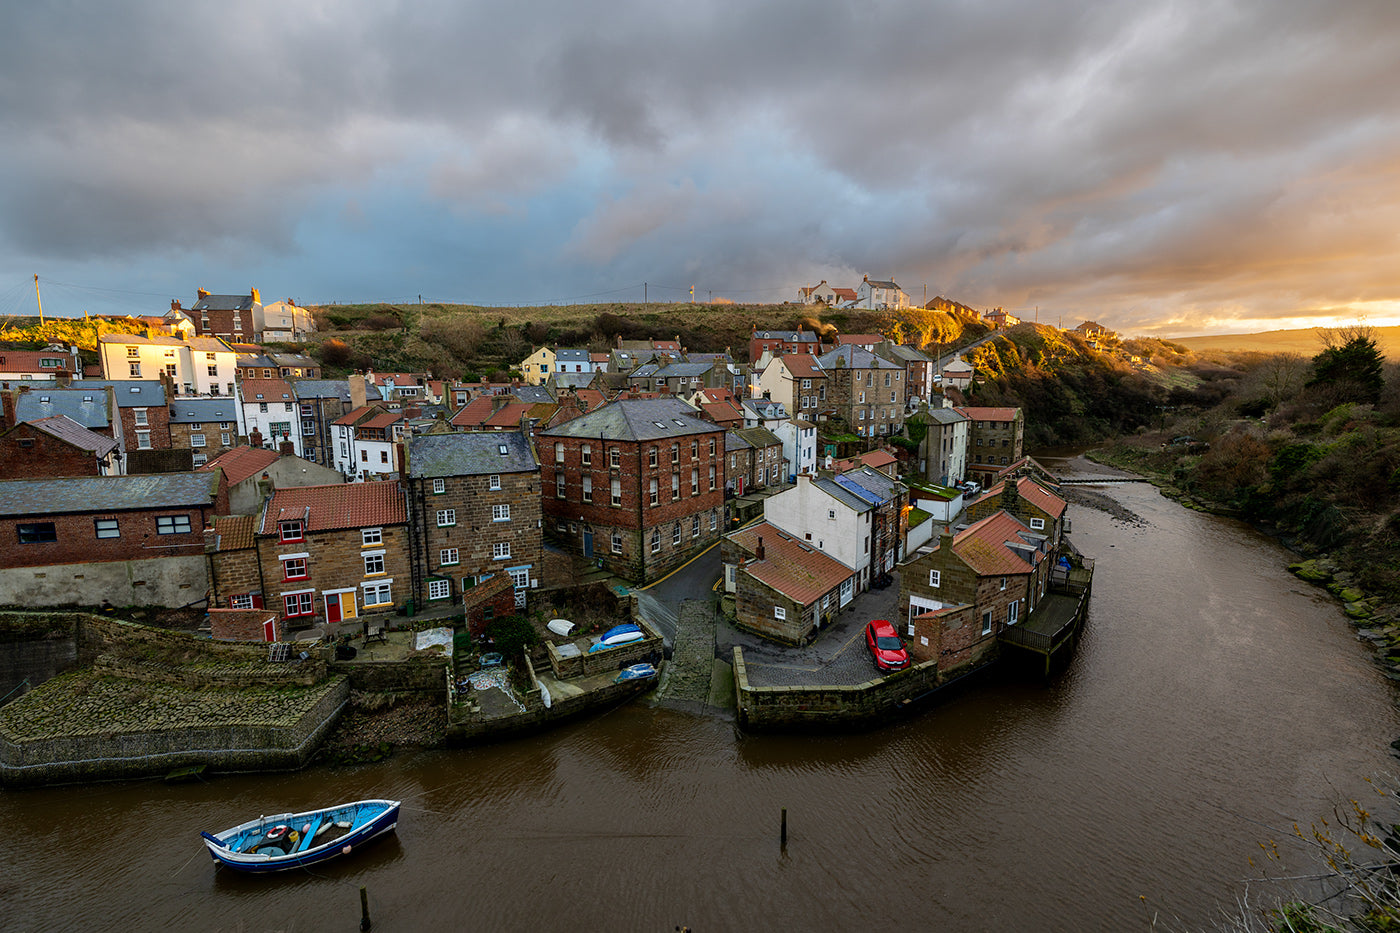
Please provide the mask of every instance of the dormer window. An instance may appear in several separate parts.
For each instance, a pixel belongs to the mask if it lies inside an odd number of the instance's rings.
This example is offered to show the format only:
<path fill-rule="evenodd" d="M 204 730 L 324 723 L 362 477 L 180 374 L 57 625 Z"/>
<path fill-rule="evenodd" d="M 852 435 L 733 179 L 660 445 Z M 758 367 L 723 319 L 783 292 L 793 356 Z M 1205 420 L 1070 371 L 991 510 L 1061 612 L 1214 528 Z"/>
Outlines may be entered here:
<path fill-rule="evenodd" d="M 304 540 L 304 523 L 300 520 L 291 520 L 289 521 L 279 521 L 278 525 L 280 541 L 285 542 L 300 541 Z"/>

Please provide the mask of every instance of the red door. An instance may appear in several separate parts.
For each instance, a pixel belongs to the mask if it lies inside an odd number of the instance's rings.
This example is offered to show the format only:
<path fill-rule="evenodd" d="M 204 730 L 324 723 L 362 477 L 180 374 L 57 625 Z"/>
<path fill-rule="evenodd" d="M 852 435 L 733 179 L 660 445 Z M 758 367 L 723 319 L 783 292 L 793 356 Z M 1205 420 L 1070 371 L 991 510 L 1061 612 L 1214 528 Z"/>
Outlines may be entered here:
<path fill-rule="evenodd" d="M 327 621 L 329 625 L 340 622 L 342 617 L 342 612 L 339 594 L 325 596 Z"/>

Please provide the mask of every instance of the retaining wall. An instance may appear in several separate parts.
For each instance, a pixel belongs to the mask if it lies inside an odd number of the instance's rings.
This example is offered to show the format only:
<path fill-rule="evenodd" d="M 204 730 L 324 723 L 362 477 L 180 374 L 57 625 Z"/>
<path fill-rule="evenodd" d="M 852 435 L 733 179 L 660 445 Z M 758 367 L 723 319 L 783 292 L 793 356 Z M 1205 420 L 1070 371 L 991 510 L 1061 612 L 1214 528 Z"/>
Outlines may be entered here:
<path fill-rule="evenodd" d="M 394 661 L 374 661 L 332 662 L 329 666 L 331 673 L 346 675 L 355 691 L 390 693 L 420 693 L 433 695 L 445 702 L 450 659 L 446 657 L 420 657 Z"/>
<path fill-rule="evenodd" d="M 158 606 L 177 608 L 203 600 L 208 590 L 208 563 L 201 549 L 198 553 L 137 560 L 120 560 L 52 565 L 44 567 L 16 567 L 0 569 L 0 604 L 38 606 L 95 605 L 106 599 L 118 606 Z M 92 534 L 89 522 L 87 535 Z"/>

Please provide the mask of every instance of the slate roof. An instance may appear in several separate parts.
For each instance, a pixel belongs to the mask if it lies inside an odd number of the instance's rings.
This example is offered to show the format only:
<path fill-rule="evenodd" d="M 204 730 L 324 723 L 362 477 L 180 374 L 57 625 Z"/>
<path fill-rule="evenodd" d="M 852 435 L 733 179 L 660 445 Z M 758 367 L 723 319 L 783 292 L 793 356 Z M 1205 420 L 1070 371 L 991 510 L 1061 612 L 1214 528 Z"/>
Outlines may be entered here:
<path fill-rule="evenodd" d="M 751 339 L 766 340 L 778 340 L 791 343 L 817 343 L 817 337 L 814 332 L 804 330 L 798 331 L 755 331 L 751 335 Z"/>
<path fill-rule="evenodd" d="M 229 484 L 236 484 L 260 474 L 278 460 L 282 456 L 278 451 L 244 445 L 232 448 L 205 463 L 200 471 L 211 471 L 217 468 L 222 468 Z"/>
<path fill-rule="evenodd" d="M 725 452 L 751 449 L 754 445 L 732 429 L 725 432 Z"/>
<path fill-rule="evenodd" d="M 255 534 L 258 516 L 254 515 L 217 516 L 213 519 L 216 551 L 222 552 L 251 549 L 255 546 Z"/>
<path fill-rule="evenodd" d="M 386 481 L 283 488 L 275 491 L 264 512 L 260 534 L 277 534 L 279 520 L 303 520 L 307 532 L 404 524 L 407 520 L 406 504 L 402 488 L 398 482 Z"/>
<path fill-rule="evenodd" d="M 871 502 L 830 478 L 820 477 L 812 481 L 812 486 L 824 492 L 845 506 L 859 513 L 869 511 L 875 507 Z"/>
<path fill-rule="evenodd" d="M 597 374 L 588 372 L 576 373 L 565 373 L 557 372 L 550 374 L 549 383 L 556 389 L 581 389 L 592 385 Z M 542 390 L 548 395 L 548 390 L 545 386 L 529 387 L 529 388 Z M 517 395 L 521 394 L 516 390 Z"/>
<path fill-rule="evenodd" d="M 869 350 L 859 347 L 849 345 L 839 347 L 817 358 L 823 369 L 830 370 L 837 368 L 840 360 L 842 368 L 853 369 L 903 369 L 904 367 L 877 356 Z"/>
<path fill-rule="evenodd" d="M 655 373 L 656 377 L 664 379 L 679 378 L 692 378 L 705 375 L 713 369 L 713 364 L 704 362 L 673 362 L 666 365 Z"/>
<path fill-rule="evenodd" d="M 64 415 L 88 429 L 107 428 L 112 424 L 107 391 L 95 389 L 46 389 L 37 391 L 19 392 L 15 399 L 15 416 L 17 421 L 32 422 L 57 415 Z"/>
<path fill-rule="evenodd" d="M 103 390 L 109 387 L 113 388 L 118 408 L 144 408 L 165 406 L 167 397 L 164 385 L 159 380 L 146 380 L 134 381 L 91 379 L 75 379 L 70 382 L 70 387 L 74 389 Z"/>
<path fill-rule="evenodd" d="M 767 399 L 742 399 L 741 406 L 745 409 L 752 412 L 755 417 L 766 419 L 780 419 L 788 417 L 784 402 Z"/>
<path fill-rule="evenodd" d="M 1024 546 L 1044 540 L 1044 536 L 1035 534 L 1009 513 L 998 511 L 967 528 L 953 538 L 953 551 L 972 569 L 981 576 L 1028 574 L 1033 568 L 1026 558 L 1006 545 L 1011 542 Z"/>
<path fill-rule="evenodd" d="M 172 424 L 185 423 L 237 422 L 237 403 L 234 397 L 223 396 L 212 398 L 179 397 L 170 403 L 170 420 Z"/>
<path fill-rule="evenodd" d="M 190 307 L 189 311 L 216 310 L 246 310 L 252 308 L 253 302 L 251 295 L 220 295 L 208 294 L 198 300 Z"/>
<path fill-rule="evenodd" d="M 208 473 L 179 473 L 51 478 L 0 482 L 0 515 L 9 516 L 106 512 L 139 509 L 176 508 L 212 505 L 216 481 Z"/>
<path fill-rule="evenodd" d="M 780 446 L 783 441 L 766 428 L 760 427 L 734 428 L 730 433 L 737 434 L 754 447 L 763 447 Z"/>
<path fill-rule="evenodd" d="M 519 401 L 531 404 L 553 404 L 556 400 L 552 392 L 546 386 L 532 386 L 522 385 L 511 391 Z M 592 374 L 563 374 L 567 375 L 587 375 L 591 381 Z"/>
<path fill-rule="evenodd" d="M 930 408 L 926 414 L 929 420 L 940 424 L 954 424 L 969 420 L 955 409 L 949 408 Z"/>
<path fill-rule="evenodd" d="M 973 372 L 974 367 L 959 356 L 943 365 L 942 369 L 945 374 L 950 372 L 959 373 L 969 373 Z"/>
<path fill-rule="evenodd" d="M 896 356 L 907 363 L 914 362 L 932 362 L 932 358 L 918 349 L 905 345 L 895 344 L 891 344 L 887 352 L 894 356 Z"/>
<path fill-rule="evenodd" d="M 896 290 L 900 290 L 896 283 L 891 280 L 887 281 L 868 279 L 866 281 L 872 288 L 876 288 Z"/>
<path fill-rule="evenodd" d="M 574 348 L 558 348 L 555 352 L 556 363 L 560 362 L 581 363 L 590 363 L 590 358 L 589 353 L 586 349 Z"/>
<path fill-rule="evenodd" d="M 78 448 L 92 452 L 99 457 L 104 457 L 119 446 L 114 439 L 96 433 L 64 415 L 56 415 L 31 422 L 34 427 L 45 432 Z"/>
<path fill-rule="evenodd" d="M 760 536 L 763 542 L 764 558 L 748 560 L 742 566 L 743 571 L 802 605 L 809 605 L 850 578 L 854 570 L 835 558 L 799 540 L 766 521 L 733 533 L 728 538 L 751 552 L 756 552 Z"/>
<path fill-rule="evenodd" d="M 409 477 L 416 478 L 484 475 L 538 471 L 539 466 L 528 438 L 516 430 L 495 432 L 475 432 L 417 436 L 411 439 L 408 447 Z M 500 453 L 503 446 L 507 453 Z"/>
<path fill-rule="evenodd" d="M 660 440 L 703 433 L 711 433 L 720 430 L 716 425 L 695 418 L 693 409 L 679 399 L 631 399 L 619 400 L 545 431 L 540 435 L 551 437 L 603 438 L 611 440 L 638 441 Z"/>
<path fill-rule="evenodd" d="M 348 380 L 304 379 L 296 379 L 291 383 L 294 393 L 299 399 L 338 398 L 347 403 L 351 400 Z M 382 396 L 377 386 L 371 384 L 366 387 L 366 401 L 381 400 Z"/>

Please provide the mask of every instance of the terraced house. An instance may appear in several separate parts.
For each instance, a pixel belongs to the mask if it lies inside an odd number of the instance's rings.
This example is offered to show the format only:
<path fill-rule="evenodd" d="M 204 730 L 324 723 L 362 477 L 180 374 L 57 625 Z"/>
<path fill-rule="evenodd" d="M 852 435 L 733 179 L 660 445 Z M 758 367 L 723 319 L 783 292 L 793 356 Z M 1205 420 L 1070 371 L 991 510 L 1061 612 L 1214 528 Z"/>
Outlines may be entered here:
<path fill-rule="evenodd" d="M 1023 454 L 1024 419 L 1021 408 L 999 407 L 964 407 L 954 409 L 970 421 L 966 467 L 970 475 L 985 486 L 993 483 L 1001 468 L 1019 460 Z"/>
<path fill-rule="evenodd" d="M 645 583 L 664 575 L 718 540 L 724 519 L 725 433 L 719 426 L 695 418 L 684 403 L 676 399 L 620 400 L 539 433 L 546 530 L 572 552 L 626 579 Z"/>
<path fill-rule="evenodd" d="M 851 433 L 864 437 L 887 436 L 902 431 L 906 399 L 905 368 L 856 346 L 843 346 L 819 357 L 818 362 L 825 371 L 829 410 L 832 418 L 844 421 Z"/>
<path fill-rule="evenodd" d="M 410 595 L 409 534 L 404 489 L 397 481 L 300 487 L 275 490 L 263 510 L 256 535 L 256 556 L 265 605 L 279 610 L 288 628 L 306 627 L 323 622 L 334 623 L 371 613 L 392 611 L 396 600 L 403 601 Z M 218 593 L 216 601 L 231 608 L 252 608 L 251 595 L 245 605 L 228 599 L 235 594 Z"/>
<path fill-rule="evenodd" d="M 443 603 L 472 603 L 476 588 L 497 575 L 509 575 L 513 597 L 504 608 L 527 606 L 529 590 L 539 584 L 543 552 L 540 464 L 529 435 L 518 430 L 425 435 L 412 438 L 407 447 L 407 485 L 412 521 L 412 593 L 416 605 L 429 607 Z"/>

